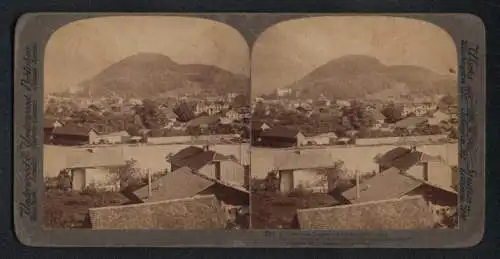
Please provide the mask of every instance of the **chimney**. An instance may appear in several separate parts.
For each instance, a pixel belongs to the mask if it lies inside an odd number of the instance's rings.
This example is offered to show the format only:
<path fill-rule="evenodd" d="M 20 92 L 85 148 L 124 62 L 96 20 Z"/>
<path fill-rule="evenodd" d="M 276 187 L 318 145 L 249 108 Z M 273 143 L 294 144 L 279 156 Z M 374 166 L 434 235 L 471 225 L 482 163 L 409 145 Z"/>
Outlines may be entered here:
<path fill-rule="evenodd" d="M 357 169 L 355 173 L 356 175 L 356 199 L 359 199 L 360 197 L 360 188 L 359 183 L 360 185 L 360 179 L 359 172 Z"/>
<path fill-rule="evenodd" d="M 205 151 L 209 151 L 209 146 L 210 145 L 206 144 L 204 145 L 203 146 L 203 150 Z"/>
<path fill-rule="evenodd" d="M 415 152 L 416 150 L 416 146 L 415 145 L 411 145 L 410 148 L 411 152 Z"/>

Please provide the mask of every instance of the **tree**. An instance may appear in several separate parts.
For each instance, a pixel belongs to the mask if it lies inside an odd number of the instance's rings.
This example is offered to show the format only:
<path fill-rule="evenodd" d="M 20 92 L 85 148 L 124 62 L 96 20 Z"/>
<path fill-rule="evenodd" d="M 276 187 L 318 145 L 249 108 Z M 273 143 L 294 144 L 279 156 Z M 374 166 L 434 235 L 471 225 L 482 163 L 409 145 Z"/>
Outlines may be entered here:
<path fill-rule="evenodd" d="M 120 167 L 115 168 L 111 170 L 111 176 L 110 183 L 114 184 L 119 183 L 121 191 L 122 190 L 141 184 L 138 176 L 139 174 L 139 169 L 135 167 L 138 161 L 132 158 L 126 161 L 125 160 L 125 165 Z"/>
<path fill-rule="evenodd" d="M 254 108 L 253 117 L 258 118 L 262 118 L 266 117 L 266 109 L 263 103 L 259 102 L 258 102 Z"/>
<path fill-rule="evenodd" d="M 239 95 L 237 95 L 234 99 L 232 105 L 235 108 L 244 107 L 249 106 L 250 101 L 248 97 L 248 96 L 241 94 Z"/>
<path fill-rule="evenodd" d="M 339 180 L 343 180 L 346 176 L 347 170 L 345 169 L 345 165 L 343 161 L 342 160 L 338 160 L 334 162 L 332 167 L 318 170 L 317 174 L 321 176 L 323 182 L 327 183 L 328 185 L 328 189 L 331 191 L 337 188 L 337 184 L 339 183 Z"/>
<path fill-rule="evenodd" d="M 160 111 L 156 103 L 150 99 L 147 99 L 143 100 L 142 105 L 137 105 L 135 108 L 135 114 L 139 116 L 141 120 L 143 125 L 148 129 L 156 129 L 160 128 L 162 124 L 161 123 L 160 119 L 161 115 Z"/>
<path fill-rule="evenodd" d="M 61 170 L 57 177 L 57 188 L 62 190 L 65 191 L 65 192 L 70 190 L 71 188 L 72 187 L 70 174 L 68 170 Z"/>
<path fill-rule="evenodd" d="M 459 132 L 457 128 L 456 127 L 452 127 L 448 136 L 451 139 L 457 140 L 459 137 Z"/>
<path fill-rule="evenodd" d="M 393 123 L 402 119 L 402 111 L 401 107 L 398 106 L 393 103 L 389 103 L 384 109 L 382 109 L 381 113 L 387 118 L 387 122 L 392 123 Z"/>
<path fill-rule="evenodd" d="M 277 172 L 273 171 L 268 173 L 264 181 L 264 187 L 266 191 L 272 192 L 276 192 L 279 188 L 279 180 L 277 174 Z"/>

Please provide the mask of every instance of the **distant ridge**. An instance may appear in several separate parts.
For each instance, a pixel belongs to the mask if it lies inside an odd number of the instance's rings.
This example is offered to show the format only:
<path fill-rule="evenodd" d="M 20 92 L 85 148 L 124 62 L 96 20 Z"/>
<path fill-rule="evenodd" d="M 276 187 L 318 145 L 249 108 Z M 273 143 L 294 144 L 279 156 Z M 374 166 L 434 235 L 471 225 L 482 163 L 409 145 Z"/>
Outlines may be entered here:
<path fill-rule="evenodd" d="M 455 74 L 440 75 L 425 68 L 414 66 L 388 66 L 383 64 L 377 59 L 373 57 L 361 55 L 348 55 L 333 60 L 317 68 L 303 78 L 288 86 L 295 91 L 300 92 L 301 97 L 316 98 L 322 94 L 327 97 L 335 99 L 346 99 L 366 97 L 370 95 L 383 95 L 389 92 L 391 96 L 395 93 L 403 95 L 407 94 L 414 95 L 429 96 L 439 94 L 450 94 L 455 95 L 458 91 Z"/>
<path fill-rule="evenodd" d="M 196 64 L 178 64 L 167 56 L 161 54 L 151 53 L 137 53 L 111 65 L 92 78 L 83 82 L 79 86 L 79 91 L 78 95 L 90 97 L 101 97 L 115 95 L 123 97 L 148 98 L 160 95 L 165 95 L 176 96 L 187 93 L 194 94 L 206 93 L 217 94 L 226 94 L 230 92 L 241 93 L 245 94 L 249 89 L 249 78 L 242 75 L 238 75 L 215 66 Z"/>

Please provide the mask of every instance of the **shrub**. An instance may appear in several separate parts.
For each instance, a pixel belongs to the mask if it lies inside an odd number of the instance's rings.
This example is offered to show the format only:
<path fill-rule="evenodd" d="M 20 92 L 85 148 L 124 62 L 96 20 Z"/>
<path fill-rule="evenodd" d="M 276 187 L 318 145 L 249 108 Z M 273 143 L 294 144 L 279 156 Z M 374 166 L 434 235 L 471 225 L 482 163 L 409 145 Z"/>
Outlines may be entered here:
<path fill-rule="evenodd" d="M 93 183 L 90 184 L 82 189 L 81 194 L 84 195 L 88 195 L 92 196 L 97 194 L 98 192 L 98 190 L 95 184 Z"/>

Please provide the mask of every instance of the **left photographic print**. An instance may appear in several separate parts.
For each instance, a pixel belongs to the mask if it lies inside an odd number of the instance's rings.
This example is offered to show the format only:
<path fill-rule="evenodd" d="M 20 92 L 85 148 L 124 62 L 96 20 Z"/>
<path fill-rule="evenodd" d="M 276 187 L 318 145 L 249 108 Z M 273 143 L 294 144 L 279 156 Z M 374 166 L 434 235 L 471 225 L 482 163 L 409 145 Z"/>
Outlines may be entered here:
<path fill-rule="evenodd" d="M 44 228 L 142 229 L 245 229 L 249 227 L 249 118 L 250 114 L 249 47 L 240 33 L 229 25 L 202 18 L 153 16 L 110 16 L 78 20 L 63 26 L 53 33 L 45 48 L 43 77 L 44 89 L 44 165 L 45 193 L 43 199 L 43 214 Z"/>

